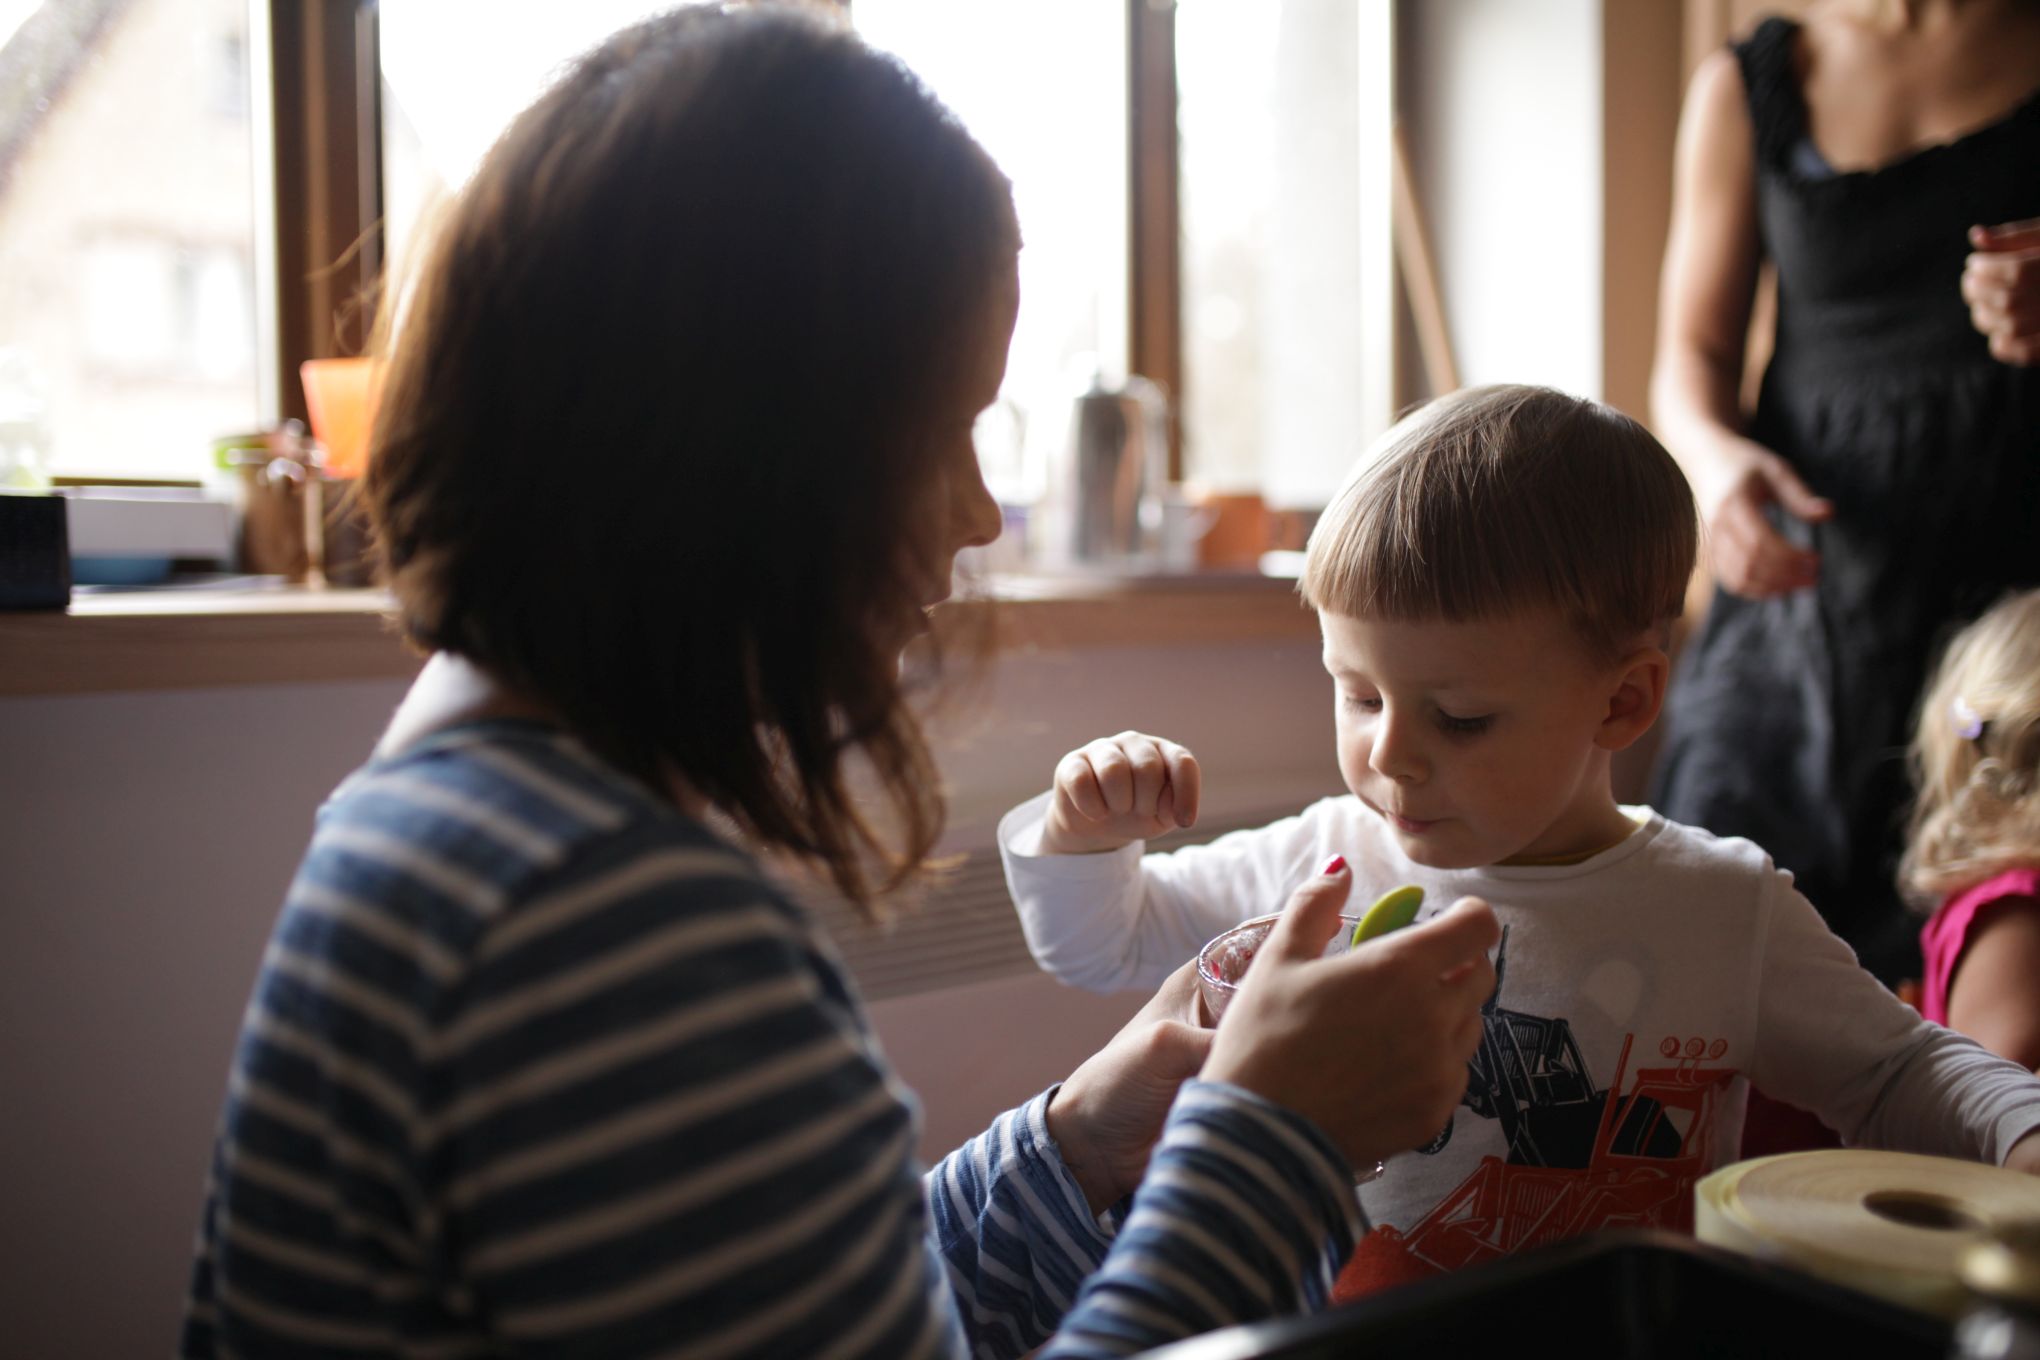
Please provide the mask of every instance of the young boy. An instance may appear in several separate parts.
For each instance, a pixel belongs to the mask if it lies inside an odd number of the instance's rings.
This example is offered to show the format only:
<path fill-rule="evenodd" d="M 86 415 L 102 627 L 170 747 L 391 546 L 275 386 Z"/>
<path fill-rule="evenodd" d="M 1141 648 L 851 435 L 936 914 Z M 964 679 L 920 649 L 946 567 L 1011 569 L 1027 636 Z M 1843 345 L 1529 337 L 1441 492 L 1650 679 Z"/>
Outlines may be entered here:
<path fill-rule="evenodd" d="M 1696 511 L 1681 471 L 1644 428 L 1609 408 L 1544 389 L 1494 386 L 1436 401 L 1390 431 L 1334 499 L 1312 534 L 1300 589 L 1321 618 L 1324 664 L 1335 682 L 1338 759 L 1350 796 L 1326 799 L 1281 822 L 1168 854 L 1142 856 L 1141 841 L 1195 821 L 1200 782 L 1194 756 L 1177 744 L 1133 732 L 1091 743 L 1059 762 L 1052 791 L 1010 812 L 999 830 L 1009 883 L 1036 959 L 1062 980 L 1099 990 L 1154 984 L 1228 925 L 1271 910 L 1333 854 L 1352 863 L 1356 908 L 1399 883 L 1423 886 L 1427 914 L 1467 895 L 1489 900 L 1505 925 L 1483 1042 L 1454 1122 L 1359 1191 L 1375 1230 L 1362 1244 L 1340 1285 L 1348 1295 L 1605 1226 L 1690 1227 L 1693 1183 L 1736 1156 L 1748 1086 L 1816 1112 L 1850 1142 L 2039 1168 L 2040 1081 L 1918 1016 L 1872 979 L 1759 847 L 1676 824 L 1612 798 L 1609 760 L 1644 734 L 1659 713 L 1669 669 L 1665 648 L 1694 562 Z"/>

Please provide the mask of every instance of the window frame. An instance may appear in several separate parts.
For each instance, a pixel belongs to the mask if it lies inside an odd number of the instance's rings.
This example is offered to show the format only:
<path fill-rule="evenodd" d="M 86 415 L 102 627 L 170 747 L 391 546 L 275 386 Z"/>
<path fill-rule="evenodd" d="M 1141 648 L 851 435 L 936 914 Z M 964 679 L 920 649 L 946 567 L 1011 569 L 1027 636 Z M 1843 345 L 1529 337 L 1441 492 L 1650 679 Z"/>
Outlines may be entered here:
<path fill-rule="evenodd" d="M 1176 411 L 1184 410 L 1182 323 L 1181 228 L 1175 39 L 1175 0 L 1127 0 L 1128 52 L 1128 340 L 1127 371 L 1148 377 L 1171 395 Z M 1183 477 L 1182 421 L 1169 421 L 1168 471 L 1172 482 Z"/>
<path fill-rule="evenodd" d="M 250 41 L 257 208 L 256 254 L 258 410 L 266 423 L 309 419 L 298 368 L 304 360 L 362 353 L 372 331 L 384 257 L 378 14 L 376 0 L 250 0 Z"/>
<path fill-rule="evenodd" d="M 305 360 L 361 352 L 370 332 L 384 258 L 378 5 L 375 0 L 251 0 L 249 51 L 267 56 L 250 69 L 256 115 L 257 202 L 271 205 L 269 231 L 257 230 L 258 401 L 265 420 L 306 419 L 297 366 Z M 1175 53 L 1175 0 L 1124 0 L 1128 37 L 1128 370 L 1149 377 L 1180 398 L 1183 379 Z M 1172 480 L 1182 476 L 1182 432 L 1172 422 L 1169 467 Z"/>

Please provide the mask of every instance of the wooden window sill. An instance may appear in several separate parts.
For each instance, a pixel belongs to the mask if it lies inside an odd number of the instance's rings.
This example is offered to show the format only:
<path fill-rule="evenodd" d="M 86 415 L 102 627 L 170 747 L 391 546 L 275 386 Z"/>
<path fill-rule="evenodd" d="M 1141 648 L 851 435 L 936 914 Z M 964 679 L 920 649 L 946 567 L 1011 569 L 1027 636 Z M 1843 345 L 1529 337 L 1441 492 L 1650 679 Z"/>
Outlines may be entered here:
<path fill-rule="evenodd" d="M 378 590 L 281 589 L 137 591 L 77 596 L 65 613 L 0 613 L 0 697 L 410 678 L 422 662 L 393 631 L 388 595 Z M 1299 642 L 1316 637 L 1315 618 L 1297 602 L 1292 581 L 1246 574 L 1211 573 L 1154 577 L 1000 576 L 991 581 L 997 644 L 1001 650 L 1048 651 L 1093 647 Z M 966 600 L 938 610 L 938 623 L 980 606 Z"/>

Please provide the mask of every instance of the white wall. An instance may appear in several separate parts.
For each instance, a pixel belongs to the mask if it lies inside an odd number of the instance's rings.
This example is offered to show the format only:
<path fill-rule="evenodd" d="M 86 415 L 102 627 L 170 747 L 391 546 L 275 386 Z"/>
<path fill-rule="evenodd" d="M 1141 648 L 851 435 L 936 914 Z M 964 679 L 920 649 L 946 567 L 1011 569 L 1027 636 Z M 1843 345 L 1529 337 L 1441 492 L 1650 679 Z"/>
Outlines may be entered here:
<path fill-rule="evenodd" d="M 1599 398 L 1602 394 L 1602 0 L 1425 0 L 1400 6 L 1400 100 L 1421 206 L 1433 233 L 1440 287 L 1463 382 L 1536 382 Z"/>
<path fill-rule="evenodd" d="M 364 755 L 402 688 L 394 684 L 339 684 L 0 701 L 0 1145 L 0 1352 L 43 1360 L 162 1354 L 173 1345 L 207 1154 L 234 1034 L 275 911 L 321 798 Z M 998 811 L 1046 782 L 1056 756 L 1085 739 L 1139 724 L 1186 740 L 1206 758 L 1214 808 L 1261 806 L 1288 789 L 1298 801 L 1334 787 L 1328 685 L 1308 644 L 1017 655 L 996 669 L 978 703 L 943 724 L 959 840 L 985 835 Z M 885 1001 L 872 1009 L 888 1054 L 923 1099 L 928 1148 L 945 1149 L 1067 1070 L 1111 1034 L 1138 998 L 1088 998 L 1036 976 Z"/>

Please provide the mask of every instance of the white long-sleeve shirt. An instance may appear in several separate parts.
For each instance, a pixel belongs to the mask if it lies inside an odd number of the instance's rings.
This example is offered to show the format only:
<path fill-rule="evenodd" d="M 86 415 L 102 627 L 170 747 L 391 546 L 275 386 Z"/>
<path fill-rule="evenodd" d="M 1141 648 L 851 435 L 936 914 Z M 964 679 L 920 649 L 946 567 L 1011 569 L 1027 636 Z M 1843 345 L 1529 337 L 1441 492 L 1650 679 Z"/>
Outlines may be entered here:
<path fill-rule="evenodd" d="M 1337 853 L 1353 866 L 1355 907 L 1404 882 L 1424 887 L 1426 918 L 1466 895 L 1487 899 L 1505 926 L 1498 986 L 1461 1110 L 1438 1144 L 1391 1158 L 1386 1175 L 1363 1190 L 1364 1207 L 1376 1226 L 1344 1282 L 1356 1288 L 1433 1272 L 1604 1225 L 1689 1226 L 1694 1182 L 1737 1156 L 1748 1086 L 1815 1112 L 1851 1143 L 2000 1163 L 2017 1139 L 2040 1127 L 2040 1083 L 2027 1071 L 1920 1017 L 1870 976 L 1758 846 L 1674 824 L 1646 809 L 1627 809 L 1639 828 L 1619 844 L 1576 865 L 1437 870 L 1410 862 L 1378 819 L 1350 796 L 1325 799 L 1292 818 L 1165 855 L 1137 844 L 1106 854 L 1043 856 L 1038 851 L 1046 794 L 1010 812 L 999 829 L 1009 883 L 1036 960 L 1063 981 L 1105 991 L 1156 982 L 1229 925 L 1282 908 L 1293 889 Z"/>

